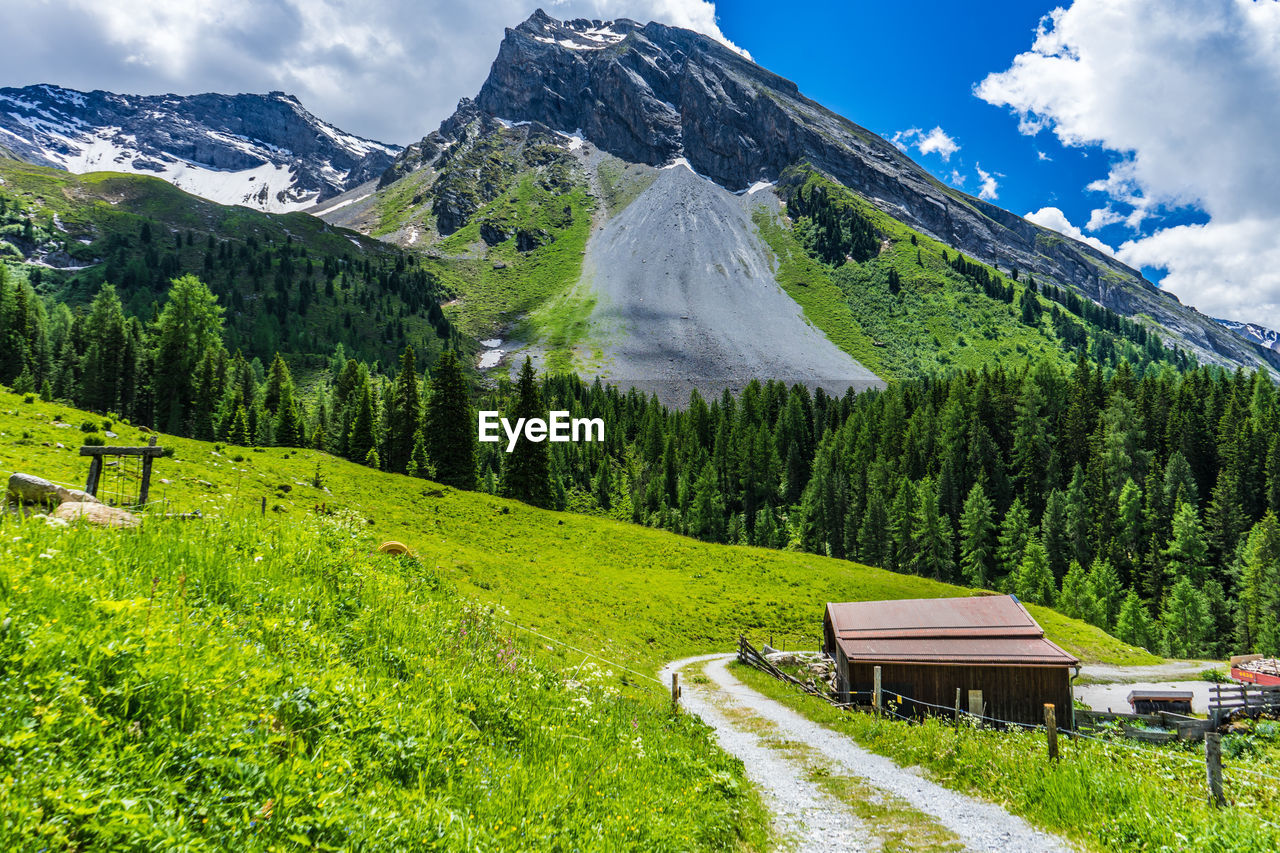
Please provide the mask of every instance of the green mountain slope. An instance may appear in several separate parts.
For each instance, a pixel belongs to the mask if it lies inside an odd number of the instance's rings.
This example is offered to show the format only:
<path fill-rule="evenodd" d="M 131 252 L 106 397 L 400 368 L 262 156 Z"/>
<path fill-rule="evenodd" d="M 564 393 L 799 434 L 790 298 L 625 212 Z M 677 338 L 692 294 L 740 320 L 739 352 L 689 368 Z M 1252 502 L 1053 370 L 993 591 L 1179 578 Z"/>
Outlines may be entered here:
<path fill-rule="evenodd" d="M 277 448 L 250 450 L 164 436 L 160 443 L 175 450 L 174 457 L 158 462 L 153 499 L 168 502 L 169 509 L 217 514 L 256 508 L 265 497 L 269 514 L 286 525 L 318 508 L 356 511 L 376 538 L 401 540 L 462 592 L 506 608 L 511 620 L 584 650 L 648 671 L 675 657 L 732 648 L 741 632 L 797 647 L 814 647 L 819 643 L 822 609 L 827 601 L 967 595 L 965 588 L 816 555 L 703 543 L 665 532 L 601 518 L 546 511 L 482 494 L 457 491 L 412 478 L 375 471 L 318 452 Z M 0 471 L 20 470 L 75 484 L 87 468 L 77 453 L 81 422 L 98 420 L 74 410 L 0 392 Z M 1095 628 L 1038 607 L 1034 611 L 1052 638 L 1085 660 L 1119 663 L 1154 662 L 1151 655 L 1124 645 Z M 143 442 L 144 435 L 125 425 L 113 424 L 121 443 Z M 547 652 L 577 664 L 583 657 L 556 645 Z"/>
<path fill-rule="evenodd" d="M 90 301 L 103 281 L 117 285 L 127 312 L 149 321 L 174 277 L 191 272 L 205 280 L 227 309 L 228 347 L 267 361 L 278 351 L 299 361 L 327 359 L 340 342 L 349 354 L 369 362 L 392 363 L 407 343 L 429 358 L 454 331 L 438 307 L 444 292 L 436 277 L 392 246 L 301 213 L 276 215 L 204 201 L 156 178 L 108 173 L 78 175 L 13 161 L 0 161 L 0 257 L 20 276 L 25 276 L 38 292 L 74 308 Z"/>

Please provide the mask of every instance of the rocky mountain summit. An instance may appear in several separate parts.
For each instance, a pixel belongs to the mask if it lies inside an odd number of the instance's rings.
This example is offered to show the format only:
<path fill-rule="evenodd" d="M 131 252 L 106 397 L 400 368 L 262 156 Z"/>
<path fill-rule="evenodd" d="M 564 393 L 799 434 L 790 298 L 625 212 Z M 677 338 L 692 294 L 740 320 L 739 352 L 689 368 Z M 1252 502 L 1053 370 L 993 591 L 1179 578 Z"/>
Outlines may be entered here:
<path fill-rule="evenodd" d="M 420 168 L 448 160 L 448 148 L 467 138 L 459 128 L 476 128 L 477 114 L 509 124 L 527 123 L 583 138 L 602 150 L 630 162 L 661 166 L 682 158 L 696 172 L 733 191 L 777 180 L 789 166 L 806 163 L 851 189 L 897 219 L 983 262 L 1058 282 L 1123 315 L 1153 321 L 1167 340 L 1212 364 L 1280 367 L 1280 355 L 1226 328 L 1146 281 L 1138 271 L 1091 247 L 943 184 L 886 140 L 805 97 L 792 82 L 762 68 L 709 36 L 657 23 L 640 24 L 627 19 L 558 21 L 541 10 L 505 34 L 490 72 L 474 101 L 463 99 L 457 115 L 443 122 L 441 129 L 407 149 L 381 180 L 384 186 Z"/>
<path fill-rule="evenodd" d="M 240 204 L 275 213 L 306 208 L 383 174 L 401 148 L 348 134 L 311 114 L 292 96 L 282 93 L 224 95 L 220 94 L 135 96 L 100 91 L 84 92 L 44 84 L 20 88 L 0 88 L 0 144 L 21 159 L 74 172 L 113 171 L 156 175 L 191 193 L 225 204 Z"/>

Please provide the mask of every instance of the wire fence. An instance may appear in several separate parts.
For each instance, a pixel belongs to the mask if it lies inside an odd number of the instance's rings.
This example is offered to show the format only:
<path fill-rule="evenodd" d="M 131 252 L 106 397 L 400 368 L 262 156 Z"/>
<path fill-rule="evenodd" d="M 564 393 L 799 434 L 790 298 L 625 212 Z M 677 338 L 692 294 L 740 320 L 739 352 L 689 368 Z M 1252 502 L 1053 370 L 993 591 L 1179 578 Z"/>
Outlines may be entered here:
<path fill-rule="evenodd" d="M 908 706 L 934 710 L 941 713 L 929 716 L 950 716 L 958 722 L 963 718 L 1028 731 L 1050 731 L 1045 724 L 1006 720 L 992 715 L 976 713 L 958 706 L 944 706 L 892 690 L 881 690 L 881 699 L 877 710 L 888 718 L 912 724 L 921 723 L 920 717 L 901 713 Z M 1054 727 L 1069 740 L 1080 739 L 1097 745 L 1104 750 L 1114 750 L 1114 755 L 1135 755 L 1164 764 L 1172 763 L 1184 770 L 1191 770 L 1205 775 L 1206 781 L 1212 772 L 1206 765 L 1206 759 L 1162 748 L 1155 744 L 1146 745 L 1124 742 L 1111 737 L 1083 732 L 1078 728 Z M 1222 767 L 1219 778 L 1228 782 L 1253 786 L 1266 786 L 1270 783 L 1280 783 L 1278 776 L 1236 764 Z M 846 691 L 847 697 L 870 697 L 868 702 L 840 702 L 822 693 L 817 694 L 836 707 L 859 709 L 876 706 L 875 691 Z M 1179 787 L 1169 786 L 1165 792 L 1193 806 L 1201 807 L 1212 800 L 1212 793 L 1205 797 L 1196 797 Z M 1280 824 L 1242 808 L 1242 814 L 1272 829 L 1280 829 Z M 744 654 L 738 658 L 749 665 L 756 665 Z M 1233 778 L 1236 773 L 1246 774 L 1249 779 Z"/>

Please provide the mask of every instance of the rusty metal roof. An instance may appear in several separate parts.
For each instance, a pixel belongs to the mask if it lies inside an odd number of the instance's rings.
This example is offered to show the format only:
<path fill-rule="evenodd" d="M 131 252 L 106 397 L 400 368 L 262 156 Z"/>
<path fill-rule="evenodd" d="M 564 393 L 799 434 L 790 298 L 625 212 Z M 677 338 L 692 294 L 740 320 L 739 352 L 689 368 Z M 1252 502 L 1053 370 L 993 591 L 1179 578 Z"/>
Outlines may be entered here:
<path fill-rule="evenodd" d="M 1044 637 L 1044 631 L 1015 597 L 1011 596 L 981 596 L 975 597 L 840 603 L 829 603 L 826 611 L 838 644 L 852 662 L 937 663 L 999 665 L 1073 666 L 1078 660 Z"/>

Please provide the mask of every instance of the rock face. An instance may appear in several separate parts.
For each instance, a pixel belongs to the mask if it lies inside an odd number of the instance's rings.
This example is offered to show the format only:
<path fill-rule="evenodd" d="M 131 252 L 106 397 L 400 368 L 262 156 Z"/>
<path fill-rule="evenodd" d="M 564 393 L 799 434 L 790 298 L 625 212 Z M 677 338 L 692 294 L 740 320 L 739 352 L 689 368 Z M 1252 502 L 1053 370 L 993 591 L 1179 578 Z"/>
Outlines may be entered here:
<path fill-rule="evenodd" d="M 788 166 L 806 162 L 854 190 L 891 215 L 979 260 L 1053 280 L 1128 317 L 1147 315 L 1162 327 L 1162 336 L 1213 364 L 1280 367 L 1280 354 L 1232 332 L 1147 282 L 1138 272 L 1099 251 L 941 183 L 887 141 L 801 95 L 795 84 L 758 66 L 708 36 L 656 23 L 587 20 L 557 21 L 540 10 L 516 28 L 507 30 L 489 74 L 474 102 L 464 100 L 457 115 L 407 152 L 382 178 L 385 183 L 446 152 L 462 125 L 493 116 L 505 123 L 528 122 L 568 134 L 578 132 L 601 149 L 629 161 L 660 166 L 682 156 L 695 171 L 734 191 L 758 181 L 776 181 Z M 458 204 L 445 201 L 440 212 L 454 228 Z"/>
<path fill-rule="evenodd" d="M 138 96 L 97 91 L 81 92 L 45 84 L 20 88 L 0 88 L 0 128 L 5 144 L 18 158 L 75 172 L 114 171 L 156 175 L 187 191 L 224 204 L 241 204 L 272 212 L 302 209 L 382 175 L 401 148 L 351 135 L 313 116 L 293 97 L 284 93 L 223 95 L 219 94 Z"/>

